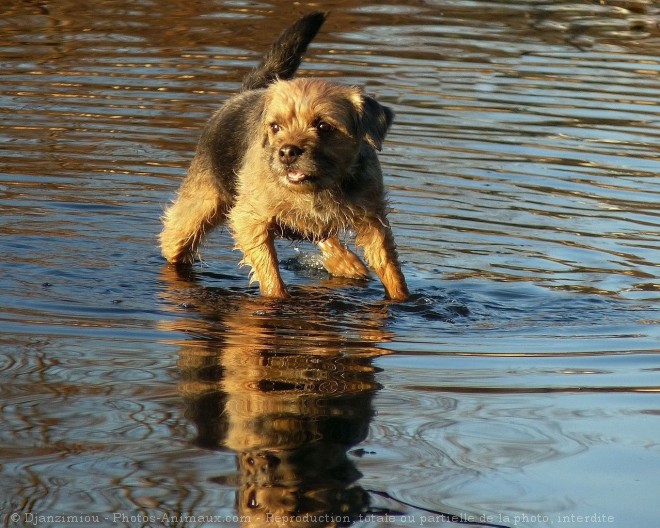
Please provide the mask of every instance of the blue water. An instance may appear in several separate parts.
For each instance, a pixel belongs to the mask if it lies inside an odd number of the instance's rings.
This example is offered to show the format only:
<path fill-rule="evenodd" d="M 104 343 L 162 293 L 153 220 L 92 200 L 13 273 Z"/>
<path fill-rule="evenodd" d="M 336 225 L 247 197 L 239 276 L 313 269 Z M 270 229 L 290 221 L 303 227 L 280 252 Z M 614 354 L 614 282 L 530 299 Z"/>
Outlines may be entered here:
<path fill-rule="evenodd" d="M 441 1 L 409 5 L 327 2 L 332 14 L 308 54 L 301 73 L 364 86 L 398 115 L 381 155 L 392 209 L 390 218 L 413 297 L 403 305 L 386 302 L 379 281 L 364 283 L 332 278 L 321 270 L 314 246 L 282 243 L 277 250 L 292 299 L 283 303 L 259 298 L 225 229 L 212 235 L 191 275 L 179 276 L 164 263 L 157 246 L 160 217 L 186 170 L 205 119 L 230 94 L 282 26 L 311 7 L 277 3 L 211 1 L 158 3 L 135 1 L 98 2 L 93 8 L 68 0 L 29 3 L 10 0 L 0 7 L 0 369 L 0 509 L 4 526 L 316 526 L 331 518 L 356 526 L 581 526 L 652 527 L 658 518 L 656 472 L 660 432 L 659 196 L 660 12 L 654 2 Z"/>

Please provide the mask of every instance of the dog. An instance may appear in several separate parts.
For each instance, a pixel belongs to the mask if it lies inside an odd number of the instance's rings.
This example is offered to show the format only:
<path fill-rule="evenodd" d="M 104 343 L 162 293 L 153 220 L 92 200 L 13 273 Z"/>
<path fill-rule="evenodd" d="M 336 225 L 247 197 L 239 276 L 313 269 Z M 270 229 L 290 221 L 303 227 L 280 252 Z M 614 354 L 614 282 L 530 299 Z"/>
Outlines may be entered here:
<path fill-rule="evenodd" d="M 210 119 L 203 130 L 191 165 L 173 204 L 165 211 L 160 241 L 163 256 L 174 265 L 188 265 L 194 261 L 200 244 L 211 229 L 226 222 L 243 257 L 241 263 L 251 267 L 251 280 L 258 282 L 262 296 L 283 299 L 289 295 L 280 275 L 274 241 L 278 238 L 312 241 L 320 248 L 324 267 L 331 275 L 366 280 L 370 273 L 359 257 L 341 242 L 340 235 L 348 230 L 356 233 L 355 244 L 363 249 L 365 260 L 378 276 L 390 300 L 405 301 L 409 294 L 387 218 L 387 206 L 382 174 L 377 155 L 393 119 L 393 112 L 356 87 L 314 78 L 293 78 L 308 46 L 326 19 L 327 13 L 313 12 L 299 19 L 279 36 L 258 66 L 245 77 L 240 93 L 228 99 Z"/>

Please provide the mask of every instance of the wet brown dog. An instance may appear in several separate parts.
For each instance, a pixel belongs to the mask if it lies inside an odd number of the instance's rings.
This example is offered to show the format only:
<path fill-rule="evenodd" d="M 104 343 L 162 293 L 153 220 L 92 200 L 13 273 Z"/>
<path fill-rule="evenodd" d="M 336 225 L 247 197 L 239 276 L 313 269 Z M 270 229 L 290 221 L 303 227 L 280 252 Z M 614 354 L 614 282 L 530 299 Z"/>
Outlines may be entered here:
<path fill-rule="evenodd" d="M 263 295 L 282 299 L 288 295 L 279 271 L 274 243 L 275 237 L 311 240 L 321 248 L 325 268 L 333 275 L 352 278 L 368 278 L 368 268 L 339 239 L 341 232 L 355 231 L 357 245 L 363 248 L 365 259 L 378 275 L 392 300 L 406 300 L 408 292 L 386 216 L 386 202 L 381 169 L 376 155 L 392 121 L 393 113 L 357 88 L 318 79 L 292 78 L 307 47 L 325 20 L 325 14 L 316 12 L 303 17 L 282 33 L 266 55 L 262 64 L 246 77 L 240 94 L 228 100 L 211 118 L 202 133 L 194 159 L 173 205 L 166 211 L 160 240 L 163 255 L 172 264 L 188 264 L 193 262 L 200 243 L 209 230 L 227 221 L 239 249 L 243 252 L 243 263 L 252 267 L 252 279 L 258 281 Z"/>

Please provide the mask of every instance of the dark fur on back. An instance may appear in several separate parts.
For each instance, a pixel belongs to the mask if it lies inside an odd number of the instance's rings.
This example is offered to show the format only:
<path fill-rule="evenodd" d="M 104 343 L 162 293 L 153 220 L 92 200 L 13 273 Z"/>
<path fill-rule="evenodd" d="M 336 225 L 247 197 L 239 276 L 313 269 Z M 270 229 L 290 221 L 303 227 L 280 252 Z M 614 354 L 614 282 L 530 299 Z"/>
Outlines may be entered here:
<path fill-rule="evenodd" d="M 227 209 L 233 205 L 235 190 L 236 175 L 250 144 L 253 133 L 259 128 L 263 104 L 264 89 L 259 89 L 242 93 L 226 102 L 214 114 L 204 127 L 197 146 L 196 154 L 189 173 L 206 173 L 216 175 L 212 180 L 225 195 Z"/>
<path fill-rule="evenodd" d="M 277 79 L 287 80 L 293 77 L 301 62 L 304 54 L 308 46 L 319 30 L 327 17 L 327 13 L 316 11 L 304 16 L 291 26 L 284 30 L 265 55 L 260 65 L 258 66 L 244 78 L 241 91 L 253 90 L 266 87 Z"/>

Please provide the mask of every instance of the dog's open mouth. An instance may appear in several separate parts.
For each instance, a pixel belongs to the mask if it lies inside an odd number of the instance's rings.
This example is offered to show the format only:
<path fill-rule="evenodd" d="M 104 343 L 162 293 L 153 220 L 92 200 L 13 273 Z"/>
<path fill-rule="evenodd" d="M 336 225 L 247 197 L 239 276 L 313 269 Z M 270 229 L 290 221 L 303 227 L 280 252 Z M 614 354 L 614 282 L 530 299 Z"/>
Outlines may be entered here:
<path fill-rule="evenodd" d="M 304 172 L 297 170 L 289 170 L 287 174 L 287 179 L 290 183 L 299 184 L 304 182 L 310 179 L 311 177 L 310 175 Z"/>

